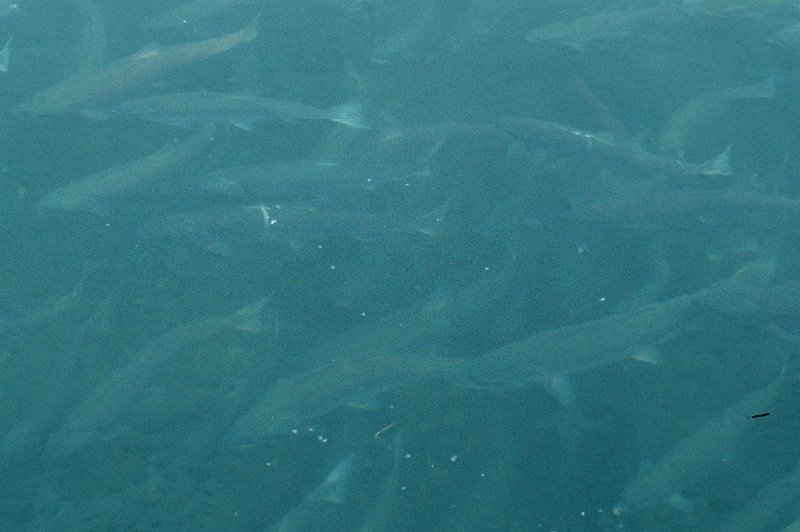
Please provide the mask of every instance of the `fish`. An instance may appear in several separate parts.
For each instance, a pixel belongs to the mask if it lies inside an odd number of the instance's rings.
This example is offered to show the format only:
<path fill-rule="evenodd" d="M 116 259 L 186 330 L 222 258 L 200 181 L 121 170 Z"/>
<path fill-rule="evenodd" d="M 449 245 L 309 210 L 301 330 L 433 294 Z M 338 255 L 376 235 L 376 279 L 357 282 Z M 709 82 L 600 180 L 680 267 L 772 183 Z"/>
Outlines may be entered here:
<path fill-rule="evenodd" d="M 207 173 L 191 180 L 190 187 L 216 196 L 251 201 L 286 201 L 295 198 L 325 197 L 329 198 L 371 189 L 388 182 L 427 176 L 427 173 L 393 168 L 374 168 L 370 171 L 348 164 L 340 164 L 330 161 L 308 160 L 259 163 L 226 168 Z"/>
<path fill-rule="evenodd" d="M 0 72 L 8 72 L 10 63 L 10 50 L 11 38 L 6 43 L 4 47 L 0 51 Z"/>
<path fill-rule="evenodd" d="M 693 135 L 702 125 L 708 125 L 710 121 L 726 112 L 736 101 L 744 99 L 772 99 L 776 97 L 775 78 L 769 77 L 758 83 L 722 89 L 709 90 L 691 99 L 672 113 L 660 134 L 658 146 L 660 153 L 682 159 L 685 155 L 685 149 Z"/>
<path fill-rule="evenodd" d="M 85 267 L 81 276 L 69 292 L 49 298 L 28 309 L 17 316 L 12 318 L 0 316 L 0 334 L 6 333 L 9 329 L 16 330 L 32 328 L 54 320 L 77 307 L 83 298 L 90 269 Z"/>
<path fill-rule="evenodd" d="M 754 530 L 777 530 L 779 526 L 783 524 L 792 511 L 796 511 L 797 506 L 800 501 L 800 462 L 791 471 L 764 486 L 753 498 L 746 502 L 743 507 L 726 518 L 723 524 L 719 529 L 728 532 L 746 532 Z"/>
<path fill-rule="evenodd" d="M 535 146 L 545 144 L 590 158 L 621 163 L 635 170 L 665 176 L 692 176 L 697 175 L 726 176 L 734 173 L 729 161 L 729 150 L 727 149 L 714 158 L 702 163 L 696 163 L 648 152 L 631 144 L 605 135 L 592 133 L 561 124 L 529 118 L 506 118 L 499 121 L 499 125 L 511 135 Z"/>
<path fill-rule="evenodd" d="M 458 359 L 429 354 L 394 354 L 368 353 L 363 355 L 329 361 L 324 365 L 299 373 L 279 378 L 269 386 L 265 392 L 235 423 L 226 437 L 227 441 L 234 444 L 238 442 L 257 443 L 271 436 L 287 432 L 303 423 L 308 423 L 342 407 L 369 408 L 384 394 L 433 380 L 447 381 L 456 373 L 462 362 Z"/>
<path fill-rule="evenodd" d="M 650 304 L 638 309 L 536 333 L 489 351 L 465 363 L 457 381 L 459 385 L 476 388 L 501 389 L 525 386 L 536 382 L 548 385 L 553 393 L 562 403 L 568 404 L 573 401 L 562 380 L 572 375 L 628 359 L 651 363 L 660 363 L 660 354 L 651 346 L 707 314 L 746 316 L 756 314 L 760 309 L 752 295 L 774 275 L 775 262 L 773 258 L 755 261 L 731 276 L 703 289 L 662 302 Z"/>
<path fill-rule="evenodd" d="M 259 21 L 257 16 L 250 24 L 236 32 L 207 40 L 162 47 L 151 45 L 132 55 L 87 71 L 82 71 L 30 97 L 12 108 L 12 112 L 34 116 L 77 112 L 98 107 L 123 97 L 140 88 L 181 67 L 225 52 L 256 38 Z"/>
<path fill-rule="evenodd" d="M 40 213 L 57 210 L 64 211 L 81 211 L 104 215 L 109 214 L 109 201 L 132 193 L 141 191 L 158 179 L 160 184 L 168 183 L 170 172 L 195 157 L 213 141 L 213 125 L 204 128 L 193 136 L 178 144 L 171 142 L 155 153 L 143 158 L 121 164 L 72 182 L 45 195 L 37 204 Z"/>
<path fill-rule="evenodd" d="M 268 529 L 272 532 L 280 532 L 303 531 L 314 529 L 320 529 L 321 525 L 320 521 L 328 521 L 325 517 L 325 505 L 342 505 L 346 500 L 347 483 L 351 481 L 355 459 L 355 455 L 351 453 L 341 460 L 318 486 L 311 490 L 302 501 Z"/>
<path fill-rule="evenodd" d="M 691 510 L 691 503 L 681 492 L 706 477 L 711 469 L 725 457 L 731 455 L 744 434 L 755 425 L 749 415 L 766 407 L 774 401 L 783 387 L 785 370 L 765 386 L 751 393 L 715 417 L 708 420 L 694 432 L 679 442 L 655 463 L 631 480 L 624 489 L 621 500 L 613 509 L 615 515 L 620 516 L 630 512 L 646 510 L 666 503 L 686 513 Z"/>
<path fill-rule="evenodd" d="M 255 96 L 209 92 L 187 92 L 154 96 L 131 100 L 118 104 L 111 109 L 112 114 L 179 127 L 190 127 L 197 124 L 214 123 L 225 123 L 234 125 L 246 131 L 252 131 L 254 123 L 266 121 L 294 122 L 303 121 L 330 121 L 361 129 L 368 128 L 361 102 L 354 101 L 328 109 L 322 109 L 304 104 Z"/>
<path fill-rule="evenodd" d="M 108 39 L 104 14 L 95 0 L 72 0 L 84 21 L 78 41 L 77 72 L 90 72 L 101 67 L 105 62 L 108 45 Z"/>
<path fill-rule="evenodd" d="M 19 3 L 14 0 L 0 0 L 0 16 L 11 16 L 20 13 L 20 8 Z"/>
<path fill-rule="evenodd" d="M 768 39 L 768 42 L 774 45 L 793 50 L 797 50 L 800 49 L 800 23 L 796 23 L 783 28 L 771 34 Z"/>
<path fill-rule="evenodd" d="M 199 23 L 213 18 L 239 7 L 252 5 L 253 0 L 194 0 L 180 4 L 174 8 L 152 18 L 141 26 L 143 30 L 164 30 L 186 25 L 193 26 Z"/>
<path fill-rule="evenodd" d="M 559 44 L 580 51 L 585 51 L 588 46 L 601 41 L 626 37 L 639 33 L 645 28 L 652 26 L 669 12 L 660 8 L 640 8 L 636 9 L 599 11 L 576 19 L 564 20 L 530 30 L 526 36 L 527 42 L 536 44 L 549 43 Z"/>
<path fill-rule="evenodd" d="M 369 61 L 377 65 L 384 65 L 395 64 L 413 57 L 424 45 L 426 38 L 430 37 L 433 25 L 436 21 L 436 5 L 429 2 L 418 2 L 415 9 L 410 11 L 411 14 L 408 21 L 401 25 L 401 27 L 386 38 L 381 40 L 369 56 Z"/>
<path fill-rule="evenodd" d="M 68 455 L 78 451 L 95 438 L 111 437 L 109 430 L 130 408 L 177 351 L 185 348 L 193 343 L 207 339 L 227 329 L 236 329 L 252 334 L 258 334 L 264 330 L 263 315 L 269 298 L 262 298 L 248 304 L 231 314 L 207 316 L 193 320 L 166 333 L 148 343 L 142 350 L 116 369 L 111 371 L 109 376 L 88 392 L 69 412 L 60 429 L 49 436 L 46 445 L 49 453 L 55 456 Z"/>
<path fill-rule="evenodd" d="M 409 234 L 436 236 L 443 216 L 442 208 L 426 212 L 390 213 L 322 201 L 309 200 L 292 203 L 261 203 L 245 205 L 219 205 L 197 210 L 156 216 L 144 224 L 139 232 L 142 240 L 161 239 L 189 242 L 207 251 L 225 256 L 236 255 L 230 246 L 230 242 L 286 242 L 297 252 L 303 254 L 316 240 L 331 238 L 347 238 L 363 241 L 372 241 L 392 235 Z"/>
<path fill-rule="evenodd" d="M 738 17 L 749 18 L 764 17 L 772 14 L 775 10 L 788 8 L 793 9 L 800 9 L 800 3 L 792 0 L 683 0 L 678 6 L 689 14 L 700 14 L 723 17 Z"/>
<path fill-rule="evenodd" d="M 602 221 L 635 227 L 652 226 L 685 227 L 699 222 L 726 227 L 740 225 L 754 227 L 774 228 L 795 220 L 800 220 L 800 200 L 751 190 L 740 187 L 727 187 L 723 189 L 702 190 L 690 189 L 668 189 L 649 183 L 644 186 L 632 186 L 620 191 L 594 197 L 577 199 L 573 202 L 570 212 L 573 218 L 584 221 Z"/>

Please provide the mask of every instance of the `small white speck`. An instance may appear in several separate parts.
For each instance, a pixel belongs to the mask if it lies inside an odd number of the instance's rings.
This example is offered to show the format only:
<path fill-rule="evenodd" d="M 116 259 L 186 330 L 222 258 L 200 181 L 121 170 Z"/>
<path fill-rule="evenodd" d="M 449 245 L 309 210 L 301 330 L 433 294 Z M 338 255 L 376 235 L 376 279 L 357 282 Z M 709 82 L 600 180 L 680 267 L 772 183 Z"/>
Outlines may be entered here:
<path fill-rule="evenodd" d="M 486 478 L 486 477 L 485 473 L 480 473 L 480 475 L 479 475 L 482 479 L 485 478 Z"/>
<path fill-rule="evenodd" d="M 291 429 L 291 431 L 293 434 L 297 434 L 299 433 L 298 429 L 294 428 L 296 429 Z"/>
<path fill-rule="evenodd" d="M 606 300 L 606 298 L 604 297 L 602 297 L 598 300 L 601 302 L 605 302 Z"/>
<path fill-rule="evenodd" d="M 450 462 L 454 463 L 455 462 L 458 460 L 458 456 L 456 455 L 452 455 L 450 458 Z"/>
<path fill-rule="evenodd" d="M 333 270 L 337 267 L 334 265 L 330 265 L 329 268 L 331 270 Z"/>

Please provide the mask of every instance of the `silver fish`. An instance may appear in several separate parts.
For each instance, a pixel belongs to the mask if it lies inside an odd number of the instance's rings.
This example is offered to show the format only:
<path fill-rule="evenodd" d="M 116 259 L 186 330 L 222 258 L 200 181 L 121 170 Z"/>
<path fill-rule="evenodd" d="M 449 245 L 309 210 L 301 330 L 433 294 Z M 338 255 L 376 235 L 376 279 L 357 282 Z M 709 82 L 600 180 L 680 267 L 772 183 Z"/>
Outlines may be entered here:
<path fill-rule="evenodd" d="M 731 454 L 748 428 L 753 427 L 752 413 L 760 411 L 774 401 L 783 386 L 785 371 L 782 372 L 763 388 L 755 391 L 730 407 L 718 416 L 709 420 L 695 432 L 680 442 L 655 463 L 629 482 L 624 490 L 621 502 L 615 506 L 614 513 L 619 516 L 632 511 L 638 511 L 664 504 L 668 504 L 687 512 L 691 507 L 691 502 L 684 498 L 681 491 L 703 479 L 714 465 L 721 462 L 722 457 Z"/>
<path fill-rule="evenodd" d="M 759 306 L 750 295 L 764 282 L 774 275 L 774 259 L 754 263 L 730 277 L 707 288 L 660 303 L 655 303 L 633 311 L 609 316 L 574 325 L 570 325 L 534 334 L 490 351 L 466 363 L 459 379 L 460 383 L 470 387 L 506 388 L 539 382 L 551 385 L 555 393 L 566 402 L 568 398 L 559 388 L 559 379 L 597 367 L 615 363 L 630 358 L 656 363 L 659 359 L 648 347 L 694 321 L 706 312 L 734 313 L 738 316 L 752 315 L 759 310 Z"/>
<path fill-rule="evenodd" d="M 40 212 L 51 210 L 85 211 L 108 215 L 107 204 L 108 200 L 141 190 L 158 178 L 162 184 L 168 181 L 165 177 L 174 169 L 194 157 L 213 141 L 213 127 L 206 127 L 200 132 L 179 144 L 170 143 L 159 151 L 144 158 L 128 162 L 75 181 L 46 195 L 40 200 L 38 205 Z"/>
<path fill-rule="evenodd" d="M 358 128 L 367 128 L 361 103 L 354 101 L 327 110 L 303 104 L 261 97 L 209 92 L 188 92 L 147 97 L 128 101 L 115 106 L 110 110 L 114 113 L 129 117 L 183 127 L 207 123 L 229 123 L 248 131 L 252 130 L 254 123 L 265 121 L 295 122 L 304 120 L 319 121 L 330 121 Z"/>
<path fill-rule="evenodd" d="M 168 363 L 175 352 L 195 342 L 209 338 L 226 329 L 233 328 L 255 334 L 263 330 L 262 315 L 267 299 L 260 299 L 229 315 L 219 315 L 200 318 L 166 333 L 150 343 L 140 352 L 110 374 L 107 379 L 95 386 L 71 411 L 60 429 L 49 437 L 47 444 L 50 452 L 57 455 L 69 454 L 78 450 L 94 438 L 102 438 L 103 433 L 125 412 L 152 381 L 163 366 Z"/>
<path fill-rule="evenodd" d="M 712 175 L 729 175 L 733 173 L 726 150 L 715 158 L 703 163 L 694 163 L 652 153 L 622 141 L 552 122 L 526 118 L 507 118 L 499 120 L 499 125 L 512 135 L 535 145 L 549 145 L 581 155 L 602 160 L 616 161 L 637 170 L 667 176 Z"/>
<path fill-rule="evenodd" d="M 242 416 L 237 420 L 227 438 L 232 442 L 252 442 L 296 428 L 298 424 L 311 421 L 344 406 L 360 408 L 371 405 L 385 393 L 431 380 L 451 380 L 462 361 L 433 355 L 389 355 L 377 354 L 335 360 L 315 369 L 279 379 L 270 386 L 262 397 Z"/>
<path fill-rule="evenodd" d="M 714 90 L 709 90 L 693 98 L 677 109 L 672 114 L 663 128 L 659 137 L 659 152 L 673 157 L 682 158 L 685 154 L 685 148 L 691 139 L 691 135 L 704 125 L 708 125 L 710 121 L 726 112 L 732 104 L 739 100 L 746 99 L 771 99 L 776 97 L 775 79 L 771 77 L 757 83 L 753 84 Z"/>
<path fill-rule="evenodd" d="M 182 4 L 172 9 L 154 17 L 141 26 L 146 30 L 162 30 L 176 27 L 184 25 L 194 25 L 198 23 L 218 16 L 239 6 L 246 6 L 252 4 L 252 0 L 193 0 Z"/>
<path fill-rule="evenodd" d="M 319 528 L 320 515 L 324 515 L 324 507 L 331 504 L 340 505 L 346 501 L 347 484 L 352 476 L 354 455 L 350 454 L 340 461 L 320 484 L 308 493 L 301 503 L 292 509 L 277 522 L 268 529 L 272 532 L 283 532 L 302 531 Z"/>
<path fill-rule="evenodd" d="M 585 50 L 588 45 L 601 41 L 629 36 L 640 31 L 647 26 L 651 26 L 668 12 L 659 8 L 642 8 L 636 9 L 600 11 L 596 13 L 575 19 L 559 21 L 551 24 L 530 30 L 526 37 L 527 41 L 533 43 L 557 43 L 581 51 Z"/>
<path fill-rule="evenodd" d="M 133 55 L 96 68 L 88 71 L 80 71 L 71 77 L 52 86 L 36 94 L 14 107 L 12 111 L 36 115 L 55 114 L 88 109 L 103 105 L 137 89 L 157 79 L 161 76 L 188 64 L 214 56 L 255 39 L 257 35 L 258 17 L 247 26 L 237 32 L 202 41 L 165 47 L 150 46 Z"/>

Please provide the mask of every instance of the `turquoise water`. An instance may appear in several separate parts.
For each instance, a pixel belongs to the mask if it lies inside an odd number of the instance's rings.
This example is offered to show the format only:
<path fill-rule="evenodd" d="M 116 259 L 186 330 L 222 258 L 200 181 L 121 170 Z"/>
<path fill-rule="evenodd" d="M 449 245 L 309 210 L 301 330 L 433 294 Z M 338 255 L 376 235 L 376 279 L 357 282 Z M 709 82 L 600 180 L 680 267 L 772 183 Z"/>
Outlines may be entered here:
<path fill-rule="evenodd" d="M 0 473 L 0 529 L 25 530 L 779 530 L 800 519 L 797 362 L 800 328 L 800 211 L 797 132 L 800 6 L 788 1 L 574 2 L 365 0 L 108 2 L 100 0 L 0 2 L 0 106 Z"/>

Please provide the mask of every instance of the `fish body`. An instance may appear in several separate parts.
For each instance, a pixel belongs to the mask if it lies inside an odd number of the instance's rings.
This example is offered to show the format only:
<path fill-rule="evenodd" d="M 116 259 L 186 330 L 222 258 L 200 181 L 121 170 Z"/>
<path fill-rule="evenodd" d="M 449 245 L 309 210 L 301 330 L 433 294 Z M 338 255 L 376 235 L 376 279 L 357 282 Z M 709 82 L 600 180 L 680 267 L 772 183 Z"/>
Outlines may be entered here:
<path fill-rule="evenodd" d="M 237 420 L 228 438 L 234 441 L 252 442 L 296 428 L 299 423 L 304 423 L 323 416 L 341 407 L 350 406 L 358 408 L 368 407 L 386 393 L 426 381 L 438 379 L 449 380 L 461 364 L 459 360 L 432 355 L 420 355 L 371 354 L 364 356 L 354 357 L 333 361 L 311 370 L 279 379 L 272 384 L 261 398 L 242 416 Z"/>
<path fill-rule="evenodd" d="M 211 19 L 220 15 L 237 7 L 249 5 L 253 1 L 243 0 L 193 0 L 182 4 L 174 8 L 154 17 L 141 27 L 146 30 L 164 30 L 185 25 L 194 25 L 200 22 Z"/>
<path fill-rule="evenodd" d="M 49 193 L 40 200 L 38 205 L 40 212 L 56 210 L 93 212 L 99 214 L 107 214 L 105 206 L 109 200 L 143 189 L 158 178 L 163 183 L 167 181 L 166 176 L 177 167 L 190 160 L 197 155 L 213 141 L 213 127 L 208 127 L 178 145 L 171 143 L 152 155 L 125 163 L 72 182 L 65 186 Z"/>
<path fill-rule="evenodd" d="M 35 115 L 57 114 L 73 111 L 80 111 L 101 106 L 156 80 L 161 76 L 191 63 L 217 55 L 256 38 L 258 19 L 256 18 L 248 26 L 234 33 L 203 41 L 162 47 L 153 46 L 145 48 L 130 56 L 88 71 L 80 71 L 71 77 L 38 93 L 14 107 L 12 111 Z"/>
<path fill-rule="evenodd" d="M 498 124 L 513 136 L 537 146 L 543 144 L 595 159 L 617 162 L 636 170 L 666 176 L 717 175 L 729 175 L 734 172 L 729 163 L 727 150 L 715 158 L 703 163 L 694 163 L 652 153 L 622 141 L 552 122 L 526 118 L 505 118 Z"/>
<path fill-rule="evenodd" d="M 560 378 L 630 358 L 653 362 L 657 361 L 648 347 L 694 321 L 704 313 L 712 312 L 724 315 L 748 316 L 758 312 L 760 300 L 752 295 L 761 293 L 760 283 L 774 274 L 774 261 L 760 261 L 709 287 L 659 303 L 651 304 L 636 310 L 537 333 L 490 351 L 466 363 L 459 378 L 461 384 L 481 388 L 504 388 L 527 385 L 536 382 L 553 384 Z"/>
<path fill-rule="evenodd" d="M 650 25 L 664 15 L 665 11 L 659 8 L 643 8 L 639 9 L 617 10 L 602 11 L 576 19 L 559 21 L 551 24 L 530 30 L 526 36 L 526 40 L 531 43 L 551 43 L 560 44 L 581 51 L 591 44 L 610 39 L 626 37 L 641 31 L 646 26 Z"/>
<path fill-rule="evenodd" d="M 365 128 L 366 124 L 360 103 L 352 102 L 329 109 L 323 109 L 303 104 L 261 97 L 209 92 L 189 92 L 148 97 L 127 101 L 113 107 L 112 112 L 119 115 L 181 127 L 186 127 L 206 123 L 229 123 L 250 131 L 253 123 L 265 121 L 293 122 L 304 121 L 331 121 L 358 128 Z"/>
<path fill-rule="evenodd" d="M 354 454 L 349 454 L 336 465 L 322 482 L 307 494 L 303 501 L 293 508 L 276 523 L 269 528 L 269 532 L 300 532 L 315 529 L 320 529 L 321 525 L 320 521 L 325 515 L 325 506 L 330 505 L 342 505 L 346 499 L 347 484 L 351 481 L 355 458 Z"/>
<path fill-rule="evenodd" d="M 663 504 L 668 504 L 687 512 L 692 504 L 682 496 L 681 490 L 702 480 L 716 464 L 720 463 L 723 457 L 730 455 L 743 435 L 754 423 L 750 416 L 754 412 L 760 412 L 776 398 L 784 382 L 784 371 L 764 387 L 751 393 L 719 415 L 707 421 L 696 431 L 680 442 L 655 463 L 629 482 L 624 490 L 621 501 L 614 509 L 614 514 L 621 515 L 627 512 L 645 510 Z"/>
<path fill-rule="evenodd" d="M 701 221 L 720 226 L 742 225 L 761 227 L 773 227 L 777 224 L 784 224 L 792 220 L 800 220 L 800 200 L 738 188 L 730 188 L 719 190 L 666 190 L 655 187 L 633 187 L 603 196 L 576 200 L 573 204 L 571 214 L 577 219 L 585 221 L 602 221 L 631 226 L 687 226 Z"/>
<path fill-rule="evenodd" d="M 262 313 L 267 300 L 260 299 L 231 314 L 200 318 L 168 332 L 148 344 L 145 348 L 116 370 L 112 371 L 108 378 L 89 391 L 68 415 L 61 428 L 48 438 L 48 450 L 55 455 L 70 454 L 80 449 L 94 438 L 100 438 L 133 404 L 175 353 L 194 342 L 209 338 L 226 329 L 233 328 L 254 334 L 262 331 Z"/>
<path fill-rule="evenodd" d="M 659 139 L 659 153 L 678 158 L 682 158 L 692 134 L 715 118 L 725 113 L 736 101 L 744 99 L 773 99 L 776 95 L 775 79 L 771 77 L 758 83 L 747 85 L 707 91 L 693 98 L 676 110 L 670 117 L 661 132 Z"/>

